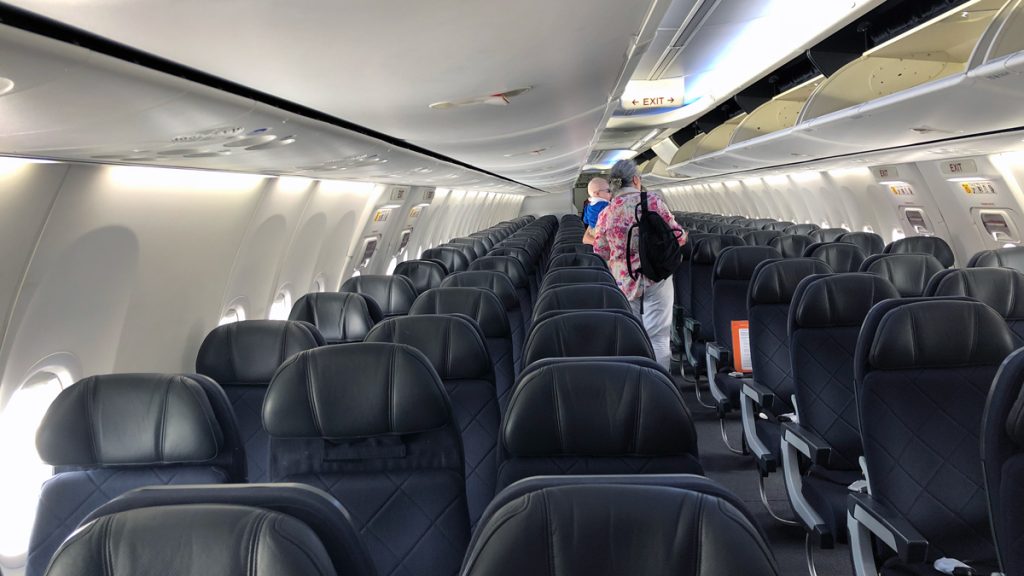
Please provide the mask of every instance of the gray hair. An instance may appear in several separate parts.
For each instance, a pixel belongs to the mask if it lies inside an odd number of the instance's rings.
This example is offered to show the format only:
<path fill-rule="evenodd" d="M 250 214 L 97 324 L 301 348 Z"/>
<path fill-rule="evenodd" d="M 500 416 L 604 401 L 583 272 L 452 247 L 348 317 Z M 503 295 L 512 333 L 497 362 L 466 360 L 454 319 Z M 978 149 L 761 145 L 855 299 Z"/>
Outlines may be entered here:
<path fill-rule="evenodd" d="M 624 159 L 618 161 L 612 166 L 610 174 L 610 183 L 613 190 L 617 192 L 622 188 L 631 186 L 633 178 L 640 176 L 638 168 L 636 164 L 633 160 Z"/>

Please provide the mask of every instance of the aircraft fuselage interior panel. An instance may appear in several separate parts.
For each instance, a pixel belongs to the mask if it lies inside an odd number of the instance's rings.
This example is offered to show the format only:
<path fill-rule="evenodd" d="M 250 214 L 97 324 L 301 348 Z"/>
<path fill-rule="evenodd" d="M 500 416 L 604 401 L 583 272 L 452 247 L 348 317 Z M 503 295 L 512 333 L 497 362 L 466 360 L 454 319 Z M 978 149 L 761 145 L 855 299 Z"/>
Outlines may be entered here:
<path fill-rule="evenodd" d="M 1024 0 L 636 0 L 400 1 L 0 0 L 0 576 L 180 575 L 542 576 L 1024 576 Z"/>

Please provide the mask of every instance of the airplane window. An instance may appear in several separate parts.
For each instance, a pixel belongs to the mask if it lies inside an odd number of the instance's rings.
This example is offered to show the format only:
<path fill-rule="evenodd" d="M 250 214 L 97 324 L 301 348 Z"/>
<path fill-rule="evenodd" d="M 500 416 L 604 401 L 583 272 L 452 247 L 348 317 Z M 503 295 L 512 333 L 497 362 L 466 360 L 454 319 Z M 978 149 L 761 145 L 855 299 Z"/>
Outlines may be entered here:
<path fill-rule="evenodd" d="M 828 221 L 823 221 L 820 223 L 820 227 L 824 229 L 831 228 L 831 227 Z"/>
<path fill-rule="evenodd" d="M 287 320 L 292 306 L 292 299 L 290 291 L 284 288 L 277 293 L 268 313 L 268 319 L 273 320 Z"/>
<path fill-rule="evenodd" d="M 0 478 L 0 515 L 4 520 L 0 524 L 0 558 L 22 560 L 27 551 L 31 530 L 34 520 L 42 484 L 53 475 L 53 469 L 41 461 L 35 448 L 35 434 L 46 410 L 62 389 L 72 383 L 70 374 L 60 370 L 47 369 L 34 374 L 13 394 L 0 415 L 0 458 L 5 464 L 5 470 L 17 472 L 3 474 Z"/>
<path fill-rule="evenodd" d="M 900 240 L 906 237 L 905 233 L 903 232 L 902 228 L 894 228 L 892 232 L 892 241 Z"/>
<path fill-rule="evenodd" d="M 873 227 L 869 225 L 865 225 L 862 229 L 863 232 L 874 233 Z"/>
<path fill-rule="evenodd" d="M 397 267 L 398 261 L 397 257 L 393 257 L 390 261 L 386 273 L 388 275 L 392 275 L 396 267 Z"/>
<path fill-rule="evenodd" d="M 357 277 L 361 275 L 361 272 L 358 270 L 354 270 L 350 277 L 352 278 Z"/>
<path fill-rule="evenodd" d="M 839 227 L 849 232 L 851 229 L 849 225 L 847 223 L 843 222 L 842 222 Z"/>
<path fill-rule="evenodd" d="M 317 292 L 317 293 L 326 291 L 326 283 L 322 274 L 315 279 L 311 288 L 311 292 Z"/>
<path fill-rule="evenodd" d="M 244 310 L 241 306 L 235 305 L 228 309 L 221 318 L 218 324 L 220 326 L 240 321 L 245 320 L 245 314 Z"/>

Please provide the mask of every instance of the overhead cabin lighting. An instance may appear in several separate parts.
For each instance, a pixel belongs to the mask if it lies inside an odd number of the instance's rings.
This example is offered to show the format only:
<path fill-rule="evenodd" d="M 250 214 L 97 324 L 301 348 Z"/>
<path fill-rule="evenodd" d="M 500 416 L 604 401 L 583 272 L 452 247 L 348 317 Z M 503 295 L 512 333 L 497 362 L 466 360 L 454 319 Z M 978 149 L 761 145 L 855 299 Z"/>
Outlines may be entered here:
<path fill-rule="evenodd" d="M 878 183 L 886 186 L 909 186 L 909 183 L 904 181 L 898 180 L 883 180 Z"/>
<path fill-rule="evenodd" d="M 965 3 L 958 6 L 927 21 L 870 49 L 864 53 L 865 57 L 876 53 L 897 42 L 933 24 L 960 13 L 961 18 L 968 18 L 971 14 L 968 8 L 980 2 L 982 0 L 970 0 Z"/>
<path fill-rule="evenodd" d="M 631 148 L 632 150 L 637 151 L 643 147 L 660 133 L 660 129 L 654 129 L 647 134 L 640 140 L 634 144 Z"/>
<path fill-rule="evenodd" d="M 949 182 L 956 183 L 962 183 L 981 182 L 989 180 L 983 177 L 976 177 L 955 177 L 945 179 Z"/>

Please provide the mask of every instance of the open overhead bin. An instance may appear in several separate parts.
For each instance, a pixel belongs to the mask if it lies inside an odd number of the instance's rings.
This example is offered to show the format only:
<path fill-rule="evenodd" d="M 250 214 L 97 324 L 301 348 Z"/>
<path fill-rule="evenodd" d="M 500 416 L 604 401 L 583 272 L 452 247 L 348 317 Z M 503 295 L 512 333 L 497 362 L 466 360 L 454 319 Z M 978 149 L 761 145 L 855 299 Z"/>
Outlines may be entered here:
<path fill-rule="evenodd" d="M 785 106 L 774 99 L 754 111 L 736 132 L 729 146 L 716 152 L 699 153 L 687 161 L 669 167 L 674 174 L 692 177 L 719 175 L 937 141 L 1016 128 L 1024 125 L 1024 107 L 1019 105 L 1024 86 L 1024 0 L 978 0 L 966 4 L 875 47 L 837 71 L 812 92 L 794 126 L 784 127 Z M 779 129 L 758 135 L 746 130 L 761 115 L 779 117 Z"/>
<path fill-rule="evenodd" d="M 791 127 L 796 124 L 807 101 L 817 88 L 824 81 L 824 77 L 818 77 L 811 81 L 779 95 L 757 108 L 753 112 L 746 116 L 734 132 L 730 144 L 735 144 Z"/>

